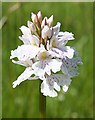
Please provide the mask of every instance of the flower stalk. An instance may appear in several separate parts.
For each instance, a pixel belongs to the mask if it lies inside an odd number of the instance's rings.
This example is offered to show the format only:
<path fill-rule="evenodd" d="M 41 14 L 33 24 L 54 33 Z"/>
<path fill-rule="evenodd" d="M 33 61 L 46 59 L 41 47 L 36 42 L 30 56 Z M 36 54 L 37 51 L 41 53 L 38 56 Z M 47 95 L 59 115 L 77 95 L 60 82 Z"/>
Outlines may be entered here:
<path fill-rule="evenodd" d="M 46 118 L 46 97 L 44 96 L 43 95 L 40 91 L 40 89 L 39 92 L 39 117 L 42 118 Z M 39 81 L 39 88 L 39 90 L 42 83 L 42 81 Z"/>

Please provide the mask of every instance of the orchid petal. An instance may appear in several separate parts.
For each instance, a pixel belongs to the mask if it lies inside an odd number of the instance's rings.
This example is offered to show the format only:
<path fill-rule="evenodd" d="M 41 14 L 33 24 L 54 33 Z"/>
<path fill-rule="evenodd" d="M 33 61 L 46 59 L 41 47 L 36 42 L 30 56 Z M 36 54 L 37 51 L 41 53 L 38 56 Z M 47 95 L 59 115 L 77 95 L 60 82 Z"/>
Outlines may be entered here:
<path fill-rule="evenodd" d="M 23 25 L 23 26 L 20 27 L 20 29 L 24 35 L 32 34 L 31 33 L 31 32 L 29 28 Z"/>
<path fill-rule="evenodd" d="M 18 46 L 18 48 L 14 50 L 11 51 L 11 54 L 10 59 L 12 59 L 16 57 L 20 60 L 26 61 L 25 60 L 34 58 L 38 53 L 39 52 L 39 48 L 35 46 L 34 47 L 30 45 L 20 45 L 22 46 Z"/>
<path fill-rule="evenodd" d="M 22 82 L 29 78 L 33 73 L 33 71 L 31 67 L 27 67 L 29 68 L 26 68 L 24 72 L 18 77 L 16 81 L 13 82 L 13 88 L 14 88 Z"/>

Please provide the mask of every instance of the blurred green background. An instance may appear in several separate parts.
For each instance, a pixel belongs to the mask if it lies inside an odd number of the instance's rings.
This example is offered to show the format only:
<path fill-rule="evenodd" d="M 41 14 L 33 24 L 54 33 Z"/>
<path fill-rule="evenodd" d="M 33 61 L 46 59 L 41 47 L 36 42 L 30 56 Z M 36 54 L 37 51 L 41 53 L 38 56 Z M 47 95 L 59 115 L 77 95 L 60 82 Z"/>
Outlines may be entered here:
<path fill-rule="evenodd" d="M 60 22 L 62 23 L 61 28 L 62 31 L 67 31 L 72 32 L 75 34 L 75 38 L 77 38 L 73 41 L 71 41 L 67 44 L 76 48 L 76 49 L 79 53 L 83 61 L 83 65 L 79 68 L 80 75 L 72 79 L 72 83 L 67 93 L 64 93 L 62 90 L 59 94 L 57 98 L 51 98 L 47 97 L 46 109 L 47 113 L 47 118 L 89 118 L 93 117 L 93 25 L 92 19 L 93 15 L 92 13 L 93 11 L 93 3 L 77 3 L 79 2 L 73 3 L 65 3 L 67 2 L 59 3 L 34 3 L 30 2 L 32 3 L 2 3 L 2 10 L 3 14 L 2 15 L 3 19 L 2 36 L 2 55 L 3 67 L 2 65 L 3 71 L 2 70 L 3 80 L 2 79 L 3 86 L 3 94 L 2 99 L 3 103 L 2 107 L 3 115 L 4 118 L 38 118 L 39 116 L 39 81 L 26 81 L 21 84 L 21 85 L 14 89 L 12 87 L 12 82 L 23 72 L 25 68 L 21 66 L 13 64 L 9 58 L 10 56 L 10 52 L 11 50 L 16 48 L 17 46 L 22 44 L 22 43 L 18 38 L 18 36 L 22 34 L 21 33 L 19 29 L 21 25 L 26 25 L 27 21 L 27 20 L 31 20 L 30 15 L 31 17 L 31 12 L 37 12 L 40 10 L 42 11 L 43 17 L 46 16 L 50 17 L 53 13 L 54 17 L 54 26 L 58 20 Z"/>

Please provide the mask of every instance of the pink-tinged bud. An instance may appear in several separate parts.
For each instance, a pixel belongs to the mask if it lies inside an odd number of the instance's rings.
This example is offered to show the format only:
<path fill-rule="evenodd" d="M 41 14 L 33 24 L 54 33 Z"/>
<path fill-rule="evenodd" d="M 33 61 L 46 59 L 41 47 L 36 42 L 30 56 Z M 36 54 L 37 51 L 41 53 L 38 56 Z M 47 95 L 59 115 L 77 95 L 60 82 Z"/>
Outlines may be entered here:
<path fill-rule="evenodd" d="M 31 16 L 33 23 L 37 23 L 37 18 L 36 14 L 32 13 L 32 16 Z"/>
<path fill-rule="evenodd" d="M 53 24 L 53 14 L 47 21 L 47 22 L 50 28 Z"/>
<path fill-rule="evenodd" d="M 32 32 L 35 32 L 36 30 L 36 28 L 34 24 L 32 23 L 34 22 L 29 21 L 28 20 L 27 25 Z"/>
<path fill-rule="evenodd" d="M 41 25 L 42 19 L 42 14 L 40 10 L 37 14 L 38 19 Z"/>
<path fill-rule="evenodd" d="M 52 34 L 52 31 L 46 24 L 42 30 L 42 37 L 43 39 L 50 38 Z"/>

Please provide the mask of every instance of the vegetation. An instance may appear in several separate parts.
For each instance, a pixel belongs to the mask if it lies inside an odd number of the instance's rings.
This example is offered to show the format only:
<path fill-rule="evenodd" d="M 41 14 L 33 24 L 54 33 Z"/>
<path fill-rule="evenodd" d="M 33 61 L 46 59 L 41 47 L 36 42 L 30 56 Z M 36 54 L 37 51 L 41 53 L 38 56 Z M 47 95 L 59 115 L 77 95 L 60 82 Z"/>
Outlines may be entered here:
<path fill-rule="evenodd" d="M 62 23 L 61 28 L 62 31 L 66 31 L 73 32 L 75 35 L 75 40 L 68 43 L 68 45 L 70 45 L 76 48 L 76 49 L 79 53 L 83 61 L 83 65 L 79 68 L 80 75 L 74 78 L 67 93 L 65 93 L 62 91 L 60 92 L 58 97 L 54 98 L 51 98 L 47 97 L 46 100 L 46 104 L 47 118 L 89 118 L 93 117 L 93 28 L 92 15 L 93 17 L 92 11 L 93 13 L 92 3 L 65 3 L 67 2 L 59 3 L 48 2 L 36 3 L 28 3 L 24 2 L 26 3 L 2 3 L 2 10 L 3 12 L 2 17 L 5 18 L 5 23 L 2 28 L 2 70 L 3 68 L 2 75 L 3 76 L 2 81 L 3 92 L 2 99 L 3 103 L 2 107 L 3 115 L 4 118 L 38 118 L 39 116 L 39 81 L 28 81 L 28 80 L 22 83 L 21 85 L 14 89 L 12 87 L 12 82 L 24 71 L 24 67 L 17 65 L 15 65 L 11 62 L 10 57 L 10 52 L 11 50 L 16 48 L 17 46 L 22 44 L 18 37 L 21 33 L 19 29 L 21 25 L 25 25 L 27 24 L 27 20 L 31 20 L 30 16 L 32 11 L 33 12 L 37 12 L 41 9 L 43 16 L 48 16 L 54 15 L 54 25 L 58 21 Z"/>

